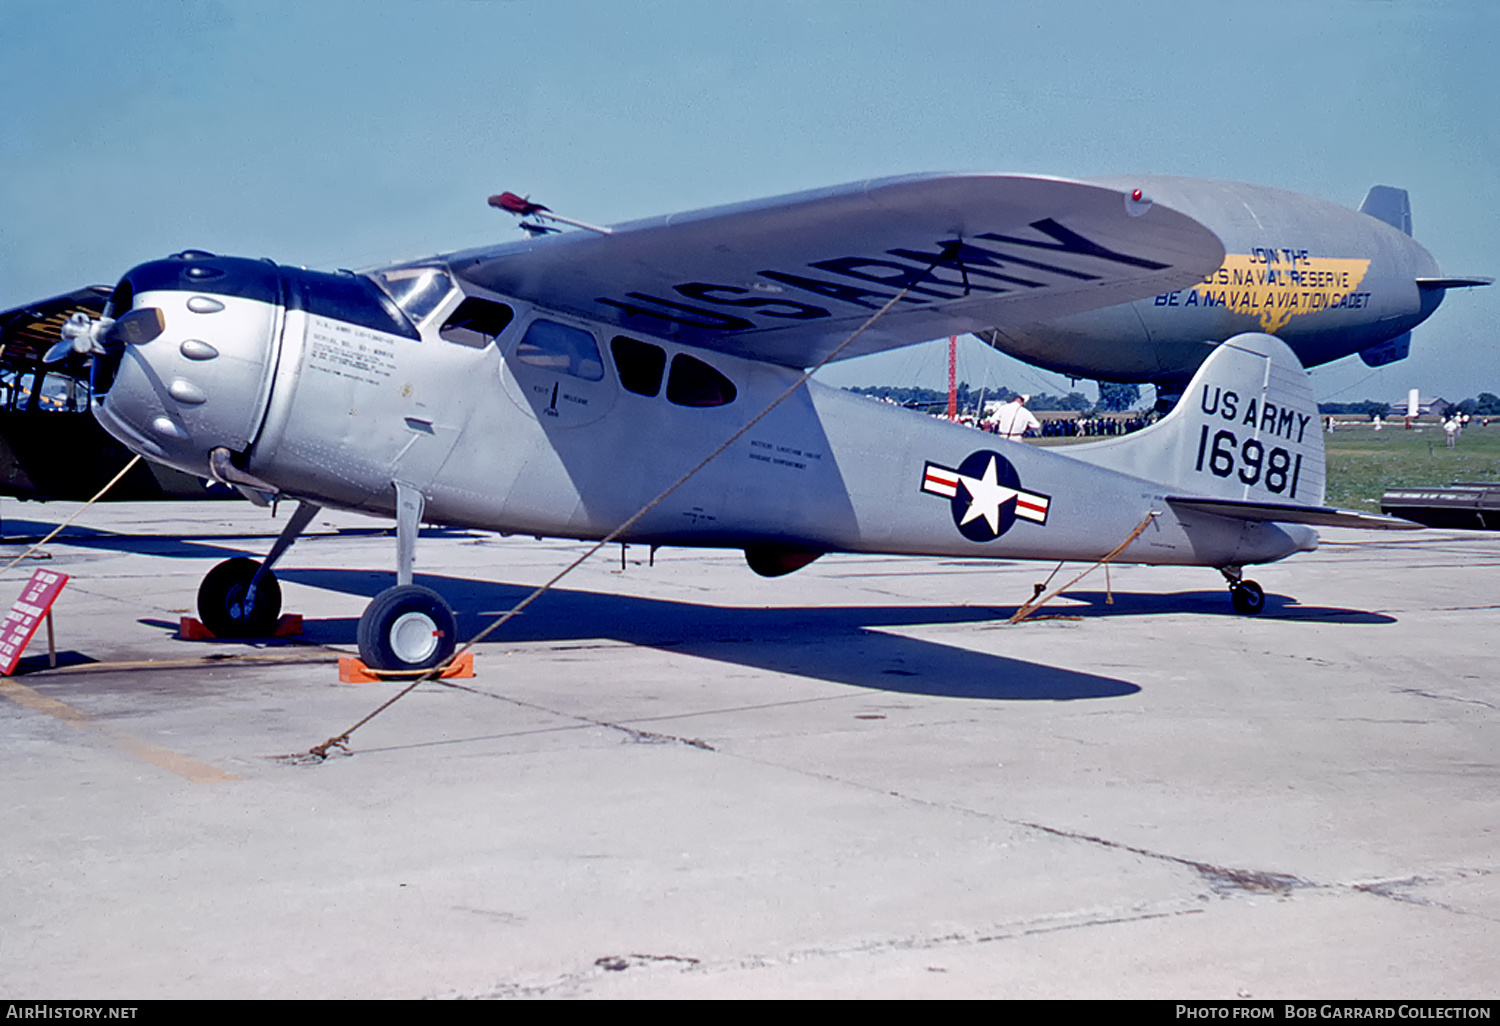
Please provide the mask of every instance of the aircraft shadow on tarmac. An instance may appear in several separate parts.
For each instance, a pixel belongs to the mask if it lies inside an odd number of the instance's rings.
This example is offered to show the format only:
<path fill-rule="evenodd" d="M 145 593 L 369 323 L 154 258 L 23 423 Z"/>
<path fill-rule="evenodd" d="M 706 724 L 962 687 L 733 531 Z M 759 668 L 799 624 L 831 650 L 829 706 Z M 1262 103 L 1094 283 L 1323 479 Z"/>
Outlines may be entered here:
<path fill-rule="evenodd" d="M 982 605 L 738 608 L 554 588 L 493 638 L 493 642 L 562 642 L 604 639 L 886 692 L 999 700 L 1066 700 L 1125 696 L 1141 689 L 1127 681 L 887 633 L 880 628 L 949 624 L 991 625 L 1004 622 L 1015 608 Z M 1233 616 L 1226 594 L 1219 589 L 1165 594 L 1117 592 L 1111 605 L 1103 592 L 1068 591 L 1069 602 L 1043 607 L 1037 615 L 1091 618 L 1182 612 L 1210 616 Z M 134 535 L 72 527 L 62 539 L 69 545 L 175 558 L 259 557 L 261 546 L 240 547 L 246 537 Z M 531 592 L 528 586 L 419 574 L 416 579 L 442 593 L 455 607 L 462 639 L 473 636 Z M 372 598 L 393 583 L 390 571 L 278 568 L 278 576 L 288 582 Z M 1350 609 L 1300 606 L 1293 600 L 1267 594 L 1263 617 L 1354 624 L 1392 623 L 1393 617 Z M 305 619 L 302 641 L 353 646 L 358 631 L 356 618 Z M 380 534 L 388 528 L 355 529 L 346 533 Z M 176 624 L 146 619 L 155 626 L 176 631 Z M 65 664 L 91 661 L 77 652 Z M 11 521 L 16 528 L 38 526 Z"/>
<path fill-rule="evenodd" d="M 973 605 L 743 608 L 555 588 L 492 636 L 490 642 L 565 643 L 605 639 L 732 664 L 893 693 L 1009 701 L 1120 697 L 1138 692 L 1140 686 L 1127 681 L 888 633 L 881 629 L 923 625 L 1003 624 L 1015 608 Z M 1069 592 L 1072 603 L 1041 609 L 1038 615 L 1085 618 L 1174 613 L 1235 617 L 1222 590 L 1163 594 L 1117 593 L 1109 605 L 1104 592 Z M 456 609 L 460 638 L 470 638 L 531 593 L 530 586 L 421 574 L 415 580 L 442 593 Z M 277 571 L 283 581 L 370 598 L 391 585 L 390 571 L 291 568 Z M 1294 600 L 1268 595 L 1263 617 L 1354 624 L 1394 623 L 1393 617 L 1356 610 L 1299 606 Z M 355 645 L 357 618 L 305 618 L 301 641 L 327 645 Z M 168 630 L 177 625 L 146 620 Z"/>
<path fill-rule="evenodd" d="M 1114 592 L 1112 605 L 1104 591 L 1067 591 L 1063 597 L 1068 601 L 1088 603 L 1085 607 L 1064 604 L 1056 607 L 1044 607 L 1039 615 L 1060 614 L 1086 618 L 1183 613 L 1210 616 L 1239 616 L 1232 609 L 1227 592 L 1223 589 L 1159 594 L 1134 592 Z M 1302 621 L 1329 624 L 1389 624 L 1397 622 L 1396 618 L 1387 614 L 1347 608 L 1302 605 L 1292 598 L 1266 592 L 1264 608 L 1257 618 Z"/>
<path fill-rule="evenodd" d="M 491 638 L 496 642 L 567 642 L 607 639 L 719 661 L 888 692 L 999 700 L 1065 700 L 1124 696 L 1140 690 L 1131 682 L 888 633 L 881 628 L 927 625 L 990 625 L 1007 620 L 1014 608 L 973 605 L 743 608 L 555 588 Z M 1076 601 L 1049 614 L 1085 617 L 1181 613 L 1234 616 L 1222 590 L 1164 594 L 1117 593 L 1111 606 L 1102 592 L 1068 593 Z M 471 637 L 530 593 L 528 586 L 419 574 L 416 580 L 442 593 L 458 611 L 460 636 Z M 279 575 L 288 582 L 371 598 L 391 584 L 389 571 L 326 569 L 287 569 Z M 1372 624 L 1395 622 L 1388 616 L 1354 610 L 1301 606 L 1289 599 L 1268 595 L 1265 616 L 1329 623 Z M 354 644 L 358 625 L 355 618 L 306 619 L 303 640 L 324 644 Z"/>
<path fill-rule="evenodd" d="M 219 535 L 180 536 L 132 535 L 71 525 L 48 544 L 174 558 L 223 559 L 253 554 L 253 550 L 235 545 L 242 538 Z M 40 541 L 55 526 L 12 520 L 5 523 L 6 534 L 0 545 L 21 547 Z"/>
<path fill-rule="evenodd" d="M 1009 616 L 1009 610 L 980 606 L 899 606 L 742 608 L 554 588 L 490 638 L 490 642 L 571 642 L 605 639 L 729 663 L 888 692 L 997 700 L 1064 700 L 1123 696 L 1140 690 L 1129 682 L 886 633 L 879 628 L 913 625 L 988 624 Z M 437 590 L 454 605 L 462 638 L 472 637 L 532 592 L 528 586 L 418 574 L 415 581 Z M 392 584 L 390 572 L 331 569 L 289 569 L 277 575 L 287 582 L 371 597 Z M 324 644 L 352 644 L 356 641 L 357 619 L 305 619 L 303 640 Z"/>

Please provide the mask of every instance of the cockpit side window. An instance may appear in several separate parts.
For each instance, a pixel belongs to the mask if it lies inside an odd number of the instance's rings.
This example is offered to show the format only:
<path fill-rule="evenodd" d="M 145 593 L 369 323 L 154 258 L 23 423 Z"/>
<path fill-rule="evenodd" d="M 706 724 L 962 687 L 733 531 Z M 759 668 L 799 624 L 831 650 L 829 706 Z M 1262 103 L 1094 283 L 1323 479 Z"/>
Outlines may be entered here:
<path fill-rule="evenodd" d="M 616 336 L 611 343 L 611 349 L 622 386 L 630 392 L 653 398 L 659 393 L 666 365 L 666 353 L 661 347 L 625 336 Z"/>
<path fill-rule="evenodd" d="M 733 383 L 716 369 L 704 362 L 686 354 L 680 353 L 673 357 L 666 392 L 668 400 L 674 404 L 689 407 L 715 407 L 729 404 L 736 398 L 737 390 Z"/>
<path fill-rule="evenodd" d="M 603 362 L 593 335 L 587 331 L 544 319 L 532 321 L 516 350 L 516 359 L 523 364 L 554 370 L 589 381 L 598 381 L 604 378 Z"/>
<path fill-rule="evenodd" d="M 477 297 L 466 297 L 447 319 L 439 330 L 439 336 L 450 342 L 478 349 L 484 348 L 496 339 L 515 317 L 511 306 Z"/>
<path fill-rule="evenodd" d="M 408 267 L 375 273 L 372 277 L 414 324 L 419 324 L 439 306 L 452 290 L 452 281 L 446 272 L 436 267 Z"/>

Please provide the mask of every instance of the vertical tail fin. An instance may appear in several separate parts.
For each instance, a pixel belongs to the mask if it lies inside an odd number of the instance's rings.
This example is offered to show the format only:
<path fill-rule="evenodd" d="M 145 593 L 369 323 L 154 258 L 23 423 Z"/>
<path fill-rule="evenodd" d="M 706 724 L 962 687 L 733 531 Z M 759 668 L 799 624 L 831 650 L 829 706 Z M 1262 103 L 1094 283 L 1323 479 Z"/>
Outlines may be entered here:
<path fill-rule="evenodd" d="M 1325 494 L 1324 445 L 1319 414 L 1309 378 L 1294 353 L 1275 336 L 1254 333 L 1235 336 L 1217 347 L 1196 373 L 1176 407 L 1161 422 L 1135 434 L 1060 450 L 1070 457 L 1165 485 L 1176 494 L 1256 503 L 1322 506 Z"/>
<path fill-rule="evenodd" d="M 1360 207 L 1360 212 L 1364 213 L 1394 227 L 1409 236 L 1412 235 L 1412 218 L 1408 190 L 1386 186 L 1378 185 L 1370 189 Z"/>

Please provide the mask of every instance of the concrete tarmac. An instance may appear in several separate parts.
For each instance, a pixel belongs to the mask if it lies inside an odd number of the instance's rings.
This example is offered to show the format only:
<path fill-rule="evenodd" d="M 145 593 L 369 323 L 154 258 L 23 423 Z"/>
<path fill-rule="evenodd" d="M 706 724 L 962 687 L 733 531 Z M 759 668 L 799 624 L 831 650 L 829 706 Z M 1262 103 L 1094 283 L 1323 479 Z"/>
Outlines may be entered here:
<path fill-rule="evenodd" d="M 1215 570 L 1120 567 L 1094 573 L 1028 623 L 1005 622 L 1052 565 L 834 555 L 779 581 L 756 578 L 737 553 L 676 550 L 607 549 L 477 650 L 475 678 L 419 688 L 353 734 L 349 748 L 322 762 L 294 757 L 356 723 L 398 687 L 338 682 L 336 652 L 353 652 L 358 614 L 393 579 L 394 537 L 363 517 L 324 513 L 278 568 L 287 610 L 307 617 L 301 639 L 251 644 L 178 640 L 202 574 L 223 557 L 264 554 L 283 521 L 242 503 L 101 505 L 33 559 L 0 574 L 0 605 L 40 566 L 72 575 L 55 608 L 60 667 L 48 669 L 44 632 L 0 691 L 0 998 L 747 997 L 1495 998 L 1500 974 L 1500 573 L 1500 533 L 1325 531 L 1321 550 L 1251 572 L 1268 593 L 1261 617 L 1236 617 Z M 450 598 L 468 637 L 583 550 L 580 544 L 428 530 L 417 548 L 418 578 Z M 77 508 L 1 501 L 8 554 Z"/>

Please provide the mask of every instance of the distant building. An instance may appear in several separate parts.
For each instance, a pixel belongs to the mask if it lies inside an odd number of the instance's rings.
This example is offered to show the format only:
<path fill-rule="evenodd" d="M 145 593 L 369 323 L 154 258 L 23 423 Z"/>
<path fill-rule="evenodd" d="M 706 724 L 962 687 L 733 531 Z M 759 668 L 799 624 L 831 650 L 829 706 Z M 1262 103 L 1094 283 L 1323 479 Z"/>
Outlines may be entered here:
<path fill-rule="evenodd" d="M 1419 396 L 1418 416 L 1442 418 L 1447 416 L 1450 409 L 1455 405 L 1440 397 L 1424 398 Z M 1407 414 L 1408 406 L 1408 399 L 1404 396 L 1397 401 L 1392 402 L 1389 416 L 1394 419 L 1404 418 Z"/>

